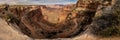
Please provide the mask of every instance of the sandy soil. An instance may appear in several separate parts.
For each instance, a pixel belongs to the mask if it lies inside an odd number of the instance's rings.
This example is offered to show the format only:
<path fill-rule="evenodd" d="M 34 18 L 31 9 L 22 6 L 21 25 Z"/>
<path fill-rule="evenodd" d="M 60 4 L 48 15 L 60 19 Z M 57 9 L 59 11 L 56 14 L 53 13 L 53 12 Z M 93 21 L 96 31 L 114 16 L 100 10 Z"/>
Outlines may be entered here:
<path fill-rule="evenodd" d="M 32 40 L 30 38 L 18 32 L 13 29 L 8 25 L 7 24 L 4 20 L 0 19 L 0 40 Z"/>

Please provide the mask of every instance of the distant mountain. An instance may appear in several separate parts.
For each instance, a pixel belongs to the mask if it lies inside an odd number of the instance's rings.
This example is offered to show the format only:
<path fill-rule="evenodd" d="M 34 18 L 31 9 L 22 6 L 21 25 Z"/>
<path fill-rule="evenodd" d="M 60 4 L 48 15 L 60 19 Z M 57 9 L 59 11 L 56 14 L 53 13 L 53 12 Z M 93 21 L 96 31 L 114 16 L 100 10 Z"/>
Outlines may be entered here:
<path fill-rule="evenodd" d="M 74 0 L 75 1 L 69 0 L 21 0 L 23 1 L 19 0 L 0 0 L 0 4 L 4 4 L 17 5 L 44 5 L 57 4 L 75 4 L 77 2 Z"/>

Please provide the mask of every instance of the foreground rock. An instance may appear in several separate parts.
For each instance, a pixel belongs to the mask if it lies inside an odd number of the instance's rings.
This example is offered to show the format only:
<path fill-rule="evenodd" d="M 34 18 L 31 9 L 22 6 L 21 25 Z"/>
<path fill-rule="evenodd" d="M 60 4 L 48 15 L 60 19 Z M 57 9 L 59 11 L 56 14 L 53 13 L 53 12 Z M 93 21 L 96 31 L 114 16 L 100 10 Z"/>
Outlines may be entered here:
<path fill-rule="evenodd" d="M 8 25 L 7 24 L 4 20 L 0 19 L 0 40 L 30 40 L 32 39 L 27 36 L 23 34 L 17 30 L 14 29 Z"/>

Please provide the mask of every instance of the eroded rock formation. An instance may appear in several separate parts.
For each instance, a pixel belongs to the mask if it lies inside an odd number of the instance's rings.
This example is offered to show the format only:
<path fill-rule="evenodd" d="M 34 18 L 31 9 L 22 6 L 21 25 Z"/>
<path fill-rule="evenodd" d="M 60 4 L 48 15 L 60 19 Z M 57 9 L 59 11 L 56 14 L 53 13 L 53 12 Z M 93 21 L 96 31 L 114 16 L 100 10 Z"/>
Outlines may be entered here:
<path fill-rule="evenodd" d="M 32 38 L 37 38 L 41 39 L 48 38 L 71 38 L 73 37 L 82 35 L 82 33 L 86 33 L 90 32 L 90 33 L 95 35 L 98 36 L 112 36 L 117 34 L 118 36 L 120 33 L 119 29 L 120 27 L 119 25 L 120 19 L 119 7 L 120 3 L 119 5 L 119 0 L 78 0 L 78 1 L 75 6 L 71 12 L 67 13 L 63 16 L 59 16 L 58 18 L 61 18 L 57 20 L 59 21 L 60 19 L 60 22 L 53 23 L 49 21 L 46 19 L 45 19 L 47 15 L 42 15 L 44 14 L 42 10 L 41 11 L 41 6 L 34 6 L 36 7 L 30 6 L 28 6 L 24 7 L 26 6 L 15 7 L 13 8 L 10 6 L 5 7 L 5 10 L 1 10 L 1 14 L 0 14 L 2 18 L 6 20 L 8 23 L 9 24 L 13 24 L 17 25 L 21 32 L 27 35 Z M 52 19 L 52 17 L 48 17 L 51 19 Z M 61 15 L 63 14 L 58 14 Z"/>

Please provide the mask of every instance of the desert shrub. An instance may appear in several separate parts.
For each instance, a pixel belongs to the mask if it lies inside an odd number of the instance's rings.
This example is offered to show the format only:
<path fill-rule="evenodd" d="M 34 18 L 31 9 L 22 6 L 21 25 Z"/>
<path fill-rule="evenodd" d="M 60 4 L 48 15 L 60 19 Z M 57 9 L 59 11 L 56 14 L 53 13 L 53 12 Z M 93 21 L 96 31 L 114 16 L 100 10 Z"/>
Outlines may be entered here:
<path fill-rule="evenodd" d="M 115 7 L 117 6 L 114 7 L 113 5 L 111 12 L 112 11 L 111 13 L 104 13 L 104 15 L 100 15 L 102 16 L 96 18 L 95 16 L 93 23 L 92 21 L 93 26 L 92 24 L 91 26 L 91 30 L 93 30 L 91 32 L 96 35 L 104 37 L 116 36 L 120 36 L 120 7 L 119 6 Z"/>

